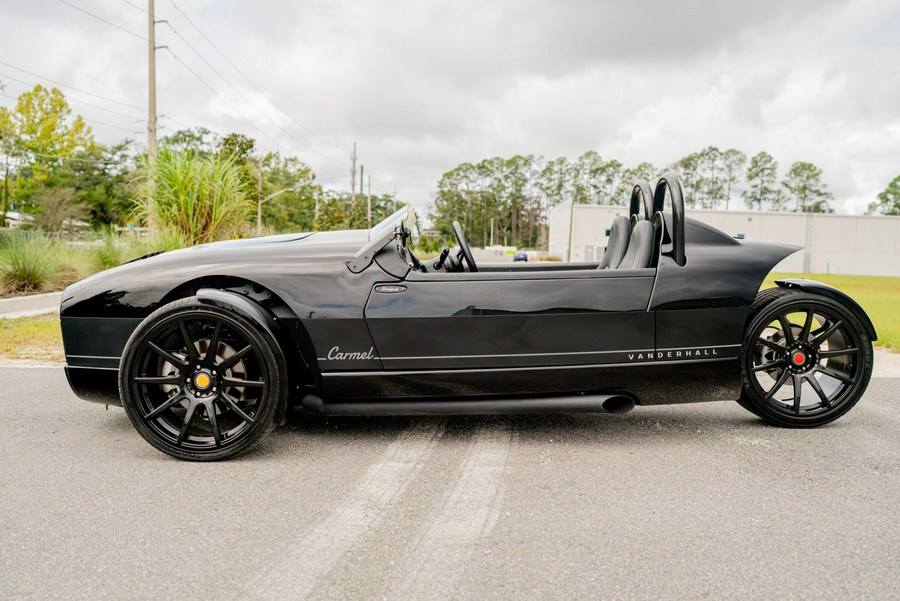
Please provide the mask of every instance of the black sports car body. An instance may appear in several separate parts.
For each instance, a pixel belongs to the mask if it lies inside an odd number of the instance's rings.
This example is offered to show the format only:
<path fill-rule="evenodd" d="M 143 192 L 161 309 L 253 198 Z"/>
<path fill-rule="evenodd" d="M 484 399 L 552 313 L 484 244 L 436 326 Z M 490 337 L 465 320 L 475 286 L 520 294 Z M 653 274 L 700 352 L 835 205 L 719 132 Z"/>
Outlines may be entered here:
<path fill-rule="evenodd" d="M 615 218 L 609 244 L 601 263 L 566 264 L 541 262 L 476 265 L 460 225 L 453 224 L 458 246 L 424 263 L 409 250 L 417 233 L 414 210 L 404 208 L 369 231 L 315 232 L 222 242 L 144 257 L 71 285 L 63 295 L 61 318 L 69 383 L 81 398 L 124 407 L 137 430 L 158 449 L 184 459 L 219 459 L 242 452 L 283 419 L 291 407 L 333 415 L 584 412 L 625 413 L 639 405 L 735 400 L 770 423 L 804 428 L 830 422 L 849 410 L 863 394 L 872 371 L 874 328 L 861 307 L 842 292 L 810 280 L 788 280 L 759 293 L 760 284 L 773 266 L 800 247 L 783 244 L 741 241 L 685 216 L 680 184 L 674 176 L 665 176 L 652 191 L 647 183 L 634 186 L 629 217 Z"/>

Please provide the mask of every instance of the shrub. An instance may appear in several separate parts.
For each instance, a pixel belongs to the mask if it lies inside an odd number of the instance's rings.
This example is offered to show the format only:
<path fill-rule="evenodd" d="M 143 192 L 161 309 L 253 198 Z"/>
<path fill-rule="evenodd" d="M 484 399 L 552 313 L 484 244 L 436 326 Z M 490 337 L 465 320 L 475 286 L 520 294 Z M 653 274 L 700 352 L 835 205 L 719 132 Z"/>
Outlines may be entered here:
<path fill-rule="evenodd" d="M 202 156 L 189 152 L 175 152 L 163 147 L 158 154 L 154 165 L 145 164 L 138 182 L 137 215 L 155 229 L 171 229 L 169 233 L 163 232 L 158 242 L 173 243 L 180 238 L 180 246 L 204 243 L 231 237 L 249 217 L 255 208 L 240 166 L 233 157 Z"/>
<path fill-rule="evenodd" d="M 0 283 L 6 291 L 16 293 L 37 292 L 54 283 L 60 275 L 61 267 L 56 241 L 42 234 L 29 232 L 13 232 L 0 239 Z"/>

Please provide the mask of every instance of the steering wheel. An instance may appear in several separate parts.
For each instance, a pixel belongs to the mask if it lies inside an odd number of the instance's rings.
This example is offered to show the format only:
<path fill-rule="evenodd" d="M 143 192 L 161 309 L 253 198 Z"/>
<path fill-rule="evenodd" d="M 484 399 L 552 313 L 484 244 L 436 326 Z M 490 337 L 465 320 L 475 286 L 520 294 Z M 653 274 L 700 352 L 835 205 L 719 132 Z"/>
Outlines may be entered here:
<path fill-rule="evenodd" d="M 460 252 L 468 265 L 470 272 L 477 272 L 478 270 L 471 251 L 464 234 L 461 226 L 458 221 L 454 221 L 452 224 L 455 236 L 460 247 Z"/>

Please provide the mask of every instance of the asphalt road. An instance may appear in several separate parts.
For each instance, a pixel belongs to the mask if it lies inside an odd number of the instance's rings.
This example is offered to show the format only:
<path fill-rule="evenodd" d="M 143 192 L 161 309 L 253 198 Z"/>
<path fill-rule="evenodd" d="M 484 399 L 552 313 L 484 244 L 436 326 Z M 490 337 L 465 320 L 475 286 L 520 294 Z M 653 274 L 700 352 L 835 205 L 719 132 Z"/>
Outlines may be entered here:
<path fill-rule="evenodd" d="M 78 401 L 69 391 L 60 368 L 0 368 L 0 597 L 20 599 L 240 598 L 319 599 L 596 599 L 600 598 L 881 599 L 900 597 L 900 420 L 897 401 L 900 378 L 875 378 L 860 405 L 834 424 L 810 432 L 767 427 L 734 403 L 636 409 L 632 414 L 525 417 L 326 419 L 297 415 L 247 457 L 221 464 L 192 464 L 169 459 L 138 438 L 121 410 Z"/>

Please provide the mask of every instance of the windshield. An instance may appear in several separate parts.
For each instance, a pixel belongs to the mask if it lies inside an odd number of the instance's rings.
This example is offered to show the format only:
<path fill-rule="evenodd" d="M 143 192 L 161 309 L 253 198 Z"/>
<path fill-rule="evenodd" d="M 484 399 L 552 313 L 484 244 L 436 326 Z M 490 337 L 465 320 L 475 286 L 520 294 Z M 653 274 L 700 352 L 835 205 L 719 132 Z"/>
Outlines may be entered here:
<path fill-rule="evenodd" d="M 412 205 L 406 205 L 371 228 L 368 240 L 376 240 L 386 233 L 395 229 L 402 224 L 407 233 L 414 238 L 413 244 L 417 243 L 418 235 L 418 230 L 416 220 L 416 215 Z"/>

